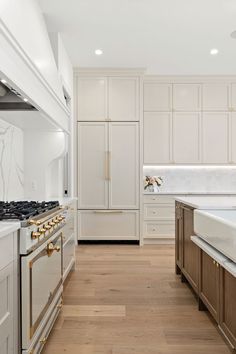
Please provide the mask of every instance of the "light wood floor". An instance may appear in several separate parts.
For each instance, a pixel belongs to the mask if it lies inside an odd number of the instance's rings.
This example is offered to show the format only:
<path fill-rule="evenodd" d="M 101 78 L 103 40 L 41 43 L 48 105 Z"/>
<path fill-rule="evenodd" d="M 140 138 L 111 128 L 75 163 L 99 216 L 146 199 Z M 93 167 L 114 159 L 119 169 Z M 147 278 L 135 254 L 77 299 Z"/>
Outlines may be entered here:
<path fill-rule="evenodd" d="M 65 289 L 63 310 L 56 323 L 43 352 L 45 354 L 163 354 L 227 354 L 231 352 L 219 333 L 214 323 L 207 313 L 198 311 L 196 301 L 191 291 L 186 284 L 182 284 L 174 272 L 174 246 L 146 246 L 142 247 L 130 245 L 83 245 L 77 248 L 77 270 L 73 272 Z"/>

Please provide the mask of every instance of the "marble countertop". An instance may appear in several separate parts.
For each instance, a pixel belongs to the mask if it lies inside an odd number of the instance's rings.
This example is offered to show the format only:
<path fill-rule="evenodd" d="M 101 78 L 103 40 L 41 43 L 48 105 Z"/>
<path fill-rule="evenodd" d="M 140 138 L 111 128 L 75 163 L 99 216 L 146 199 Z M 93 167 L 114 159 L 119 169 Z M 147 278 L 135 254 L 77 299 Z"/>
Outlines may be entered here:
<path fill-rule="evenodd" d="M 79 199 L 75 197 L 50 197 L 51 200 L 58 200 L 60 204 L 61 205 L 66 206 L 64 205 L 68 205 L 76 201 L 77 200 Z"/>
<path fill-rule="evenodd" d="M 204 191 L 194 192 L 174 191 L 169 191 L 151 192 L 145 192 L 144 190 L 143 194 L 146 195 L 191 195 L 210 195 L 214 196 L 215 195 L 219 196 L 223 195 L 228 196 L 235 196 L 236 198 L 236 192 L 208 192 Z"/>
<path fill-rule="evenodd" d="M 17 221 L 13 222 L 9 222 L 1 221 L 0 224 L 0 238 L 1 238 L 7 235 L 20 229 L 21 225 L 20 222 Z"/>
<path fill-rule="evenodd" d="M 214 248 L 205 241 L 200 238 L 201 237 L 196 236 L 192 236 L 191 239 L 195 244 L 199 247 L 211 257 L 214 259 L 224 268 L 235 277 L 236 277 L 236 263 L 235 263 L 229 259 L 224 255 L 220 252 Z"/>
<path fill-rule="evenodd" d="M 236 209 L 236 196 L 232 195 L 228 196 L 216 196 L 218 195 L 212 196 L 214 195 L 208 196 L 197 196 L 177 197 L 174 199 L 177 201 L 183 203 L 193 208 L 200 209 L 220 209 Z"/>

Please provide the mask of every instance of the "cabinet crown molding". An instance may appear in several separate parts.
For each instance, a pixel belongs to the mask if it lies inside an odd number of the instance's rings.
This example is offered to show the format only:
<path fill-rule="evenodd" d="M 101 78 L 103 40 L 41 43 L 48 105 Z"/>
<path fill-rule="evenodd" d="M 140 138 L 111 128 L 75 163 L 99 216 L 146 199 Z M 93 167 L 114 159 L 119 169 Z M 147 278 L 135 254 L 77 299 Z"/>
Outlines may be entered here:
<path fill-rule="evenodd" d="M 108 76 L 142 76 L 146 73 L 146 68 L 86 68 L 88 67 L 81 68 L 75 67 L 73 71 L 74 71 L 74 76 L 84 76 L 82 75 L 89 76 L 99 75 Z"/>

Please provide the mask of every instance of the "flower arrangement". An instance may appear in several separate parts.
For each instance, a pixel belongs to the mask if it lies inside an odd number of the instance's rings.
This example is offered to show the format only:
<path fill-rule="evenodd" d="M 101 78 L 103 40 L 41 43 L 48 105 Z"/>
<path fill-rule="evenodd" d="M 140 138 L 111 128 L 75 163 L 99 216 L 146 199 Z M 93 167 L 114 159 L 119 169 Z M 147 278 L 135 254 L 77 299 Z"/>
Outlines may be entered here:
<path fill-rule="evenodd" d="M 158 192 L 158 187 L 159 187 L 163 184 L 163 180 L 162 177 L 158 176 L 145 176 L 144 181 L 144 190 L 151 192 Z"/>

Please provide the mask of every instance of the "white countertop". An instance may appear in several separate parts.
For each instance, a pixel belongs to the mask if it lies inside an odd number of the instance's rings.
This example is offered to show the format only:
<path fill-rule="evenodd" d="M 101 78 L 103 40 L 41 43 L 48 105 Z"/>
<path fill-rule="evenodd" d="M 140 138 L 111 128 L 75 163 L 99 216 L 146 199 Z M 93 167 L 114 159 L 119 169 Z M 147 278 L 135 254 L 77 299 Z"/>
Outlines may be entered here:
<path fill-rule="evenodd" d="M 232 195 L 228 196 L 197 196 L 177 197 L 174 199 L 177 201 L 183 203 L 193 208 L 200 209 L 236 209 L 236 196 Z"/>
<path fill-rule="evenodd" d="M 0 238 L 1 238 L 7 235 L 20 229 L 21 225 L 20 222 L 17 221 L 13 222 L 9 222 L 1 221 L 0 224 Z"/>
<path fill-rule="evenodd" d="M 62 206 L 68 205 L 76 201 L 79 198 L 73 197 L 50 197 L 51 200 L 55 200 L 59 201 L 60 205 L 64 205 Z"/>
<path fill-rule="evenodd" d="M 143 195 L 190 195 L 188 196 L 197 195 L 201 195 L 206 196 L 204 195 L 219 196 L 235 196 L 236 198 L 236 192 L 208 192 L 204 191 L 194 192 L 174 191 L 169 191 L 151 192 L 146 192 L 144 191 Z"/>

